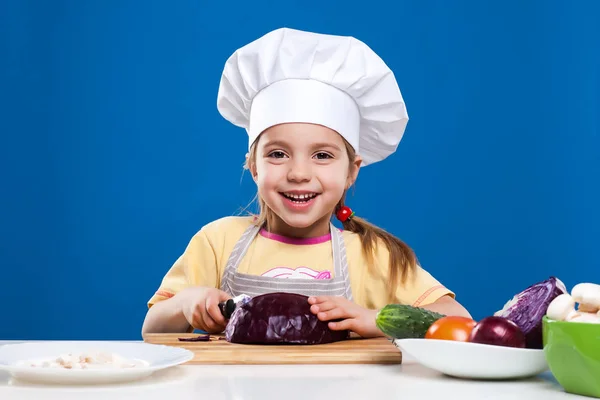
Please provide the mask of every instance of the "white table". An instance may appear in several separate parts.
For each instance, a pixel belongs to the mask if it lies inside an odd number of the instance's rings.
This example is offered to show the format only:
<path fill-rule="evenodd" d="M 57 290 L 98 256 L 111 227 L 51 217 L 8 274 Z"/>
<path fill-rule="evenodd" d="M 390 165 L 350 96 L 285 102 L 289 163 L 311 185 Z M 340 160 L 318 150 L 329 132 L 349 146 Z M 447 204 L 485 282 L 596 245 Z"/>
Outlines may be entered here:
<path fill-rule="evenodd" d="M 0 400 L 25 400 L 34 399 L 65 400 L 76 399 L 93 400 L 100 399 L 107 400 L 134 399 L 147 400 L 246 400 L 250 399 L 265 400 L 304 400 L 313 399 L 338 400 L 358 399 L 371 400 L 448 399 L 473 400 L 494 399 L 526 400 L 583 399 L 583 397 L 566 394 L 549 372 L 529 380 L 498 382 L 461 380 L 443 376 L 414 362 L 405 354 L 403 364 L 392 366 L 366 365 L 326 365 L 212 366 L 198 365 L 180 366 L 161 371 L 144 380 L 125 384 L 98 386 L 50 386 L 16 382 L 6 372 L 0 371 Z M 8 343 L 0 341 L 0 345 Z"/>

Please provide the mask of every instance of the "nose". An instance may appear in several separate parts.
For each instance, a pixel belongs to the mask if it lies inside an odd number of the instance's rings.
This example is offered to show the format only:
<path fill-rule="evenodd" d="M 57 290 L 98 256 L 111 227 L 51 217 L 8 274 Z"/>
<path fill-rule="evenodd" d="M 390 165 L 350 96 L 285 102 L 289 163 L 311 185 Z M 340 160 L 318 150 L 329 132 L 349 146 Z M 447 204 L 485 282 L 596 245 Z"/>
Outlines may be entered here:
<path fill-rule="evenodd" d="M 304 161 L 300 160 L 296 160 L 296 161 L 289 163 L 290 167 L 288 171 L 287 177 L 289 181 L 297 182 L 301 182 L 310 181 L 311 177 L 311 173 L 310 164 Z"/>

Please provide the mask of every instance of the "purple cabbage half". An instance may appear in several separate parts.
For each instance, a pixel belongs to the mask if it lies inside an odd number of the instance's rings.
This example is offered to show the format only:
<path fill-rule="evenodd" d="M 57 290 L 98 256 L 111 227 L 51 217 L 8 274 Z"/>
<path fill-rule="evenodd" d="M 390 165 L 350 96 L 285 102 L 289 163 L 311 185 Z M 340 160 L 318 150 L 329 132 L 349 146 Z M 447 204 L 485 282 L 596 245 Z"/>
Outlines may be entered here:
<path fill-rule="evenodd" d="M 347 339 L 350 331 L 334 331 L 329 328 L 327 322 L 320 321 L 311 311 L 307 296 L 291 293 L 276 292 L 260 295 L 253 298 L 247 303 L 237 307 L 233 313 L 225 329 L 225 337 L 228 342 L 243 344 L 302 344 L 306 345 L 330 343 Z"/>
<path fill-rule="evenodd" d="M 548 279 L 530 286 L 516 295 L 504 305 L 503 309 L 496 312 L 494 315 L 506 318 L 515 323 L 522 331 L 525 335 L 526 343 L 526 348 L 543 349 L 542 326 L 542 318 L 546 313 L 548 307 L 552 300 L 561 294 L 568 292 L 565 286 L 558 278 L 552 276 Z"/>

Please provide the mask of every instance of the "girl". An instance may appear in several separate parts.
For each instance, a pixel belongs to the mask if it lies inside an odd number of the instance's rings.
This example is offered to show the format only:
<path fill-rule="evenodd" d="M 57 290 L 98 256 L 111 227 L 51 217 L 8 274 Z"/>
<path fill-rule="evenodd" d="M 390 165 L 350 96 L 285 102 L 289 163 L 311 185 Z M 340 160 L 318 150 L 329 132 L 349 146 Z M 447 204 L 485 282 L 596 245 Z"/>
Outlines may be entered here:
<path fill-rule="evenodd" d="M 412 250 L 399 239 L 359 217 L 344 204 L 346 192 L 356 180 L 361 167 L 383 160 L 396 150 L 408 120 L 404 103 L 393 74 L 379 57 L 363 43 L 353 38 L 319 34 L 280 28 L 239 49 L 228 59 L 222 75 L 217 104 L 222 115 L 233 124 L 246 128 L 249 138 L 246 166 L 257 185 L 260 216 L 226 217 L 205 225 L 191 240 L 184 252 L 173 265 L 148 303 L 149 309 L 141 332 L 180 332 L 198 329 L 211 333 L 222 332 L 226 324 L 217 304 L 240 294 L 255 295 L 277 291 L 294 292 L 308 296 L 312 311 L 322 321 L 342 320 L 328 323 L 332 330 L 349 329 L 364 337 L 383 336 L 374 323 L 377 310 L 389 303 L 411 304 L 448 315 L 471 316 L 455 299 L 455 295 L 420 266 Z M 331 222 L 333 215 L 342 222 L 344 230 L 336 229 Z"/>

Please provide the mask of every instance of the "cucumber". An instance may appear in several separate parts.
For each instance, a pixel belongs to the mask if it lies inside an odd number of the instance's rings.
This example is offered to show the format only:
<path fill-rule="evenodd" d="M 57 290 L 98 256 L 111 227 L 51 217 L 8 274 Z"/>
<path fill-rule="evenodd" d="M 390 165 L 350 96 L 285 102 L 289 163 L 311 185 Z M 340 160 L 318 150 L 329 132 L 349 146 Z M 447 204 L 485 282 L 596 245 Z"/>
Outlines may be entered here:
<path fill-rule="evenodd" d="M 376 319 L 376 326 L 387 336 L 393 339 L 416 338 L 423 338 L 431 325 L 436 321 L 445 316 L 439 313 L 408 305 L 396 304 L 388 304 L 381 309 L 377 314 Z"/>

